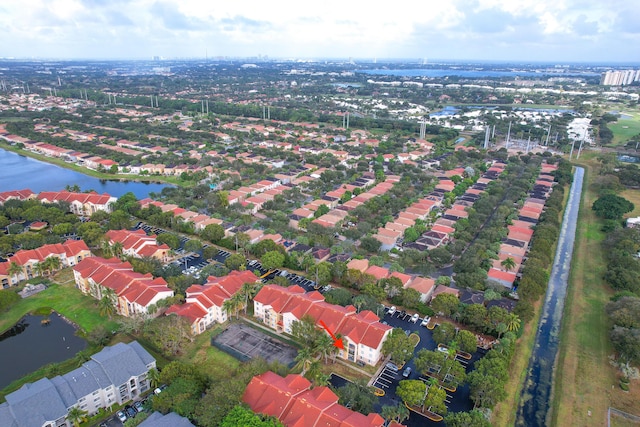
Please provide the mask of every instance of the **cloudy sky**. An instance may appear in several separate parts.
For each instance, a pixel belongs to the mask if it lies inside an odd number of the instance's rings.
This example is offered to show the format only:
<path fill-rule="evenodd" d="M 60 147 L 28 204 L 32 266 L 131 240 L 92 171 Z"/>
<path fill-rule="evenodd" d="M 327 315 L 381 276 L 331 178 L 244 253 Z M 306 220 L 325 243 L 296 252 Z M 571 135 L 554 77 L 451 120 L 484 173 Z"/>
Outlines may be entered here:
<path fill-rule="evenodd" d="M 113 58 L 147 59 L 156 55 L 168 58 L 218 56 L 236 57 L 267 56 L 274 58 L 406 58 L 533 61 L 640 62 L 640 0 L 408 0 L 400 1 L 328 0 L 303 2 L 288 0 L 1 0 L 0 5 L 0 57 Z"/>

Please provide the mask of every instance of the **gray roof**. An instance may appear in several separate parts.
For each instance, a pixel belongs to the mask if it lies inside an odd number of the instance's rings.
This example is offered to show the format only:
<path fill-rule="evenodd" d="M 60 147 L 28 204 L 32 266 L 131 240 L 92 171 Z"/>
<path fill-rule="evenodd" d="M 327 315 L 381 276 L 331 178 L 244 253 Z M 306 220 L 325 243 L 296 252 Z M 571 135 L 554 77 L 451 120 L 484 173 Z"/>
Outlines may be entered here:
<path fill-rule="evenodd" d="M 52 381 L 47 378 L 44 378 L 33 383 L 26 384 L 16 391 L 7 395 L 6 399 L 11 414 L 10 418 L 0 420 L 0 427 L 17 425 L 21 427 L 41 427 L 45 422 L 56 420 L 67 415 L 68 409 L 56 389 Z"/>
<path fill-rule="evenodd" d="M 195 427 L 188 419 L 181 416 L 175 413 L 171 412 L 165 415 L 158 412 L 154 412 L 145 420 L 139 424 L 139 427 Z"/>
<path fill-rule="evenodd" d="M 109 383 L 118 386 L 125 383 L 132 377 L 144 374 L 147 370 L 146 364 L 150 362 L 144 362 L 139 355 L 143 352 L 147 353 L 136 341 L 129 344 L 119 343 L 110 347 L 106 347 L 100 352 L 92 356 L 92 360 L 99 364 L 110 379 Z M 147 360 L 153 360 L 150 354 Z M 135 347 L 139 345 L 139 350 Z"/>
<path fill-rule="evenodd" d="M 68 409 L 77 404 L 80 398 L 111 385 L 117 387 L 128 381 L 132 377 L 141 375 L 147 371 L 147 365 L 156 361 L 137 341 L 128 344 L 120 343 L 110 347 L 106 347 L 77 369 L 61 376 L 57 376 L 52 379 L 44 378 L 33 383 L 26 384 L 16 391 L 6 396 L 6 403 L 0 404 L 0 427 L 40 427 L 47 421 L 53 421 L 67 415 Z"/>

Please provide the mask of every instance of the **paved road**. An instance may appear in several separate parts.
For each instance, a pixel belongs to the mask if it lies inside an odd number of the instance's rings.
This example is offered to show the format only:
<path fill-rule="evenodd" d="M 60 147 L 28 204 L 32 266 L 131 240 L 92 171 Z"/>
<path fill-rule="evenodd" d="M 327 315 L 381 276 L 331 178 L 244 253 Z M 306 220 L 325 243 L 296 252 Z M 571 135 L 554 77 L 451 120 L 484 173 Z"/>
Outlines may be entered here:
<path fill-rule="evenodd" d="M 559 335 L 564 306 L 573 250 L 584 175 L 584 169 L 577 167 L 575 173 L 560 232 L 556 254 L 550 277 L 548 288 L 542 314 L 536 335 L 535 347 L 529 365 L 527 376 L 521 397 L 516 426 L 546 426 L 549 410 L 556 356 L 558 351 Z"/>

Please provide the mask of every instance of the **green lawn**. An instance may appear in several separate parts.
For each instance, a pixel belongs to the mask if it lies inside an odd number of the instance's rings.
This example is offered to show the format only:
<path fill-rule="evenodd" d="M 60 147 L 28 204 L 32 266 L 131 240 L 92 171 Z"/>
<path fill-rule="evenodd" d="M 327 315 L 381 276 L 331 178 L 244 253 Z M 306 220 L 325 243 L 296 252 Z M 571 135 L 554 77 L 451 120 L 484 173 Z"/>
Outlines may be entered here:
<path fill-rule="evenodd" d="M 49 288 L 44 291 L 25 299 L 22 299 L 1 316 L 0 321 L 0 331 L 6 330 L 13 326 L 20 318 L 29 313 L 46 308 L 49 308 L 61 314 L 71 321 L 79 326 L 84 332 L 90 332 L 98 326 L 103 324 L 108 330 L 117 329 L 117 323 L 99 314 L 96 307 L 96 300 L 91 297 L 83 295 L 73 284 L 68 283 L 63 285 L 57 284 L 52 284 Z"/>
<path fill-rule="evenodd" d="M 613 143 L 616 145 L 624 145 L 633 137 L 640 134 L 640 112 L 634 111 L 624 111 L 623 114 L 632 116 L 632 119 L 619 119 L 615 122 L 607 124 L 614 135 Z"/>

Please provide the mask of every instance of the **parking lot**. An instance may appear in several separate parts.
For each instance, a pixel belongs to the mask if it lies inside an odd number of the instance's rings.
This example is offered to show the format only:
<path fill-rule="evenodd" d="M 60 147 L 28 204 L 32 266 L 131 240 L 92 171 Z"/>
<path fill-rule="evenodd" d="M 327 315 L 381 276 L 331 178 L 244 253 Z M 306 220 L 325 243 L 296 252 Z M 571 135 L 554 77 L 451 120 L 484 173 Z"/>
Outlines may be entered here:
<path fill-rule="evenodd" d="M 424 381 L 429 380 L 418 373 L 412 359 L 402 367 L 384 366 L 378 376 L 374 378 L 372 384 L 385 392 L 384 396 L 380 397 L 376 406 L 377 411 L 384 405 L 395 405 L 401 402 L 395 392 L 400 381 L 406 379 L 420 379 Z M 421 339 L 414 351 L 416 352 L 422 349 L 433 350 L 437 349 L 437 344 L 432 337 L 432 331 L 427 328 L 423 317 L 414 318 L 413 314 L 397 310 L 390 315 L 388 306 L 380 321 L 396 328 L 400 328 L 409 333 L 417 333 Z M 447 394 L 446 402 L 450 412 L 470 411 L 473 407 L 473 403 L 470 398 L 470 391 L 468 385 L 458 387 L 454 393 L 445 390 Z M 411 412 L 410 418 L 403 423 L 408 427 L 414 427 L 432 425 L 441 425 L 441 423 L 436 423 L 418 414 Z M 468 372 L 473 368 L 473 364 L 484 355 L 486 351 L 478 350 L 469 361 L 456 355 L 457 360 L 461 362 Z M 406 368 L 412 368 L 409 374 L 404 376 Z"/>

